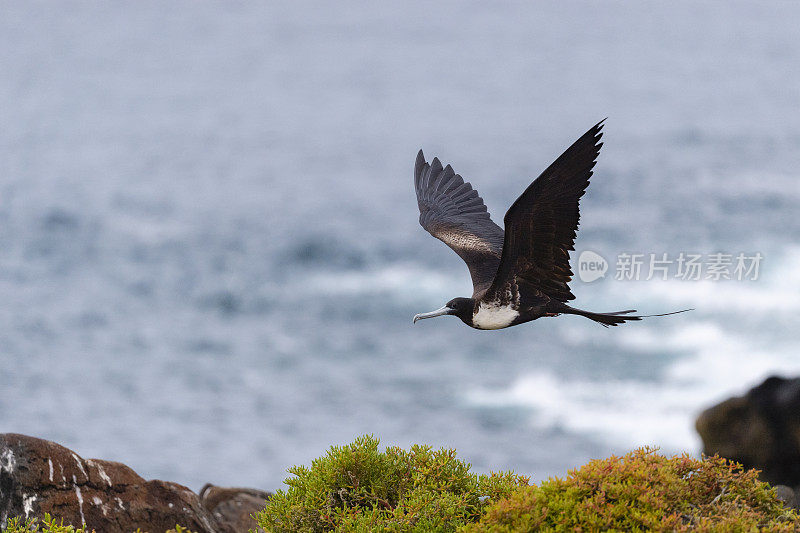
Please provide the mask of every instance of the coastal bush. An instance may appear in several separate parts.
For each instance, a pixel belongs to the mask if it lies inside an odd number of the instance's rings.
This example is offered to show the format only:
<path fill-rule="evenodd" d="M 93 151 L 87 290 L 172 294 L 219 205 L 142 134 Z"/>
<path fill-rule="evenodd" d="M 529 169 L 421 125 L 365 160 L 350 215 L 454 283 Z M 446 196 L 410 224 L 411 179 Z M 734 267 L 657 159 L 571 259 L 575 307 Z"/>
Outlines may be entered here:
<path fill-rule="evenodd" d="M 478 519 L 490 502 L 508 496 L 515 490 L 528 484 L 527 478 L 508 473 L 481 475 L 470 473 L 470 465 L 457 459 L 454 450 L 434 450 L 428 446 L 413 445 L 408 451 L 394 446 L 380 452 L 378 439 L 364 435 L 348 445 L 331 447 L 326 455 L 313 461 L 310 467 L 296 466 L 288 470 L 293 476 L 284 481 L 289 489 L 277 491 L 256 518 L 261 528 L 270 532 L 315 532 L 338 531 L 369 532 L 376 531 L 399 532 L 451 532 Z"/>
<path fill-rule="evenodd" d="M 464 529 L 465 533 L 547 532 L 564 531 L 770 531 L 779 532 L 800 530 L 800 520 L 795 512 L 784 507 L 767 484 L 759 481 L 755 470 L 743 471 L 739 465 L 717 457 L 697 459 L 685 455 L 668 458 L 657 454 L 654 449 L 642 448 L 624 456 L 592 461 L 579 469 L 571 471 L 565 479 L 553 478 L 536 486 L 523 487 L 488 507 L 478 523 Z"/>
<path fill-rule="evenodd" d="M 82 527 L 77 528 L 71 525 L 63 526 L 63 520 L 58 521 L 50 516 L 49 514 L 45 514 L 44 518 L 41 523 L 36 518 L 24 519 L 17 517 L 8 519 L 3 533 L 94 533 L 94 530 L 88 531 Z"/>
<path fill-rule="evenodd" d="M 469 473 L 469 465 L 457 459 L 453 450 L 434 450 L 426 446 L 413 446 L 408 452 L 393 446 L 380 453 L 378 440 L 367 435 L 346 446 L 332 447 L 326 455 L 312 462 L 310 468 L 299 466 L 291 468 L 286 491 L 278 491 L 256 517 L 260 527 L 269 532 L 371 532 L 433 532 L 490 533 L 578 531 L 800 531 L 800 518 L 795 511 L 786 508 L 767 484 L 759 481 L 755 470 L 744 471 L 738 464 L 716 457 L 698 459 L 687 456 L 664 457 L 651 448 L 642 448 L 624 456 L 592 461 L 568 474 L 566 478 L 552 478 L 533 487 L 526 478 L 509 473 L 480 476 Z"/>
<path fill-rule="evenodd" d="M 3 533 L 96 533 L 95 530 L 88 530 L 84 527 L 77 527 L 70 525 L 64 525 L 62 520 L 58 521 L 46 512 L 41 524 L 37 518 L 23 519 L 19 517 L 9 518 L 4 529 L 2 527 Z M 193 533 L 193 532 L 178 525 L 176 527 L 164 533 Z M 141 529 L 137 529 L 135 533 L 145 533 Z"/>

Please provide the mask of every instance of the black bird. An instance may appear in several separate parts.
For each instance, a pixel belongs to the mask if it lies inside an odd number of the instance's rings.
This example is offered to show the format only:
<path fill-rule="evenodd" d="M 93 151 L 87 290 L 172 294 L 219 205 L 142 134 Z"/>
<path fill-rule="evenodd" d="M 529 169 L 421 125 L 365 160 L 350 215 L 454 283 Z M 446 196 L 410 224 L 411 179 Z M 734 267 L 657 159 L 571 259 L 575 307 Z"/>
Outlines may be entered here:
<path fill-rule="evenodd" d="M 414 321 L 444 315 L 456 315 L 467 325 L 477 329 L 499 329 L 546 317 L 571 314 L 587 317 L 607 327 L 653 315 L 632 315 L 636 310 L 596 313 L 571 307 L 565 303 L 575 298 L 568 285 L 573 275 L 569 262 L 569 252 L 573 250 L 579 219 L 579 199 L 585 192 L 601 147 L 603 120 L 584 134 L 544 171 L 509 208 L 504 219 L 505 231 L 492 221 L 485 205 L 477 191 L 448 165 L 444 169 L 436 157 L 429 165 L 420 149 L 415 164 L 415 185 L 422 227 L 451 248 L 466 262 L 472 278 L 474 292 L 470 298 L 455 298 L 436 311 L 415 315 Z"/>

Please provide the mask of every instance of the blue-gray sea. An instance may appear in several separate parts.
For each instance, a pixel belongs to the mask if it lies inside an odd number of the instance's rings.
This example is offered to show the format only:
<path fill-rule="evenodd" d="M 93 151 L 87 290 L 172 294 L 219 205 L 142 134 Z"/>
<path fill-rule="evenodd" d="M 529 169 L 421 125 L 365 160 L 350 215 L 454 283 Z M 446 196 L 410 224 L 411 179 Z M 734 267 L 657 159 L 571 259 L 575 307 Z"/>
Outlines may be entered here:
<path fill-rule="evenodd" d="M 666 452 L 701 451 L 692 423 L 700 410 L 775 373 L 800 374 L 800 56 L 800 4 L 787 2 L 332 2 L 19 2 L 0 5 L 0 430 L 50 438 L 85 456 L 124 461 L 145 477 L 173 480 L 197 489 L 205 482 L 276 489 L 292 464 L 308 463 L 334 445 L 371 432 L 386 445 L 420 443 L 452 447 L 479 472 L 511 469 L 540 480 L 595 458 L 650 443 Z M 477 187 L 498 223 L 513 200 L 566 146 L 606 115 L 605 143 L 583 206 L 576 251 L 593 250 L 611 263 L 604 279 L 573 283 L 578 306 L 602 312 L 633 308 L 652 314 L 694 306 L 695 311 L 606 329 L 581 317 L 559 317 L 495 332 L 473 331 L 451 316 L 412 324 L 411 317 L 472 292 L 467 270 L 455 254 L 420 229 L 411 176 L 418 148 L 443 159 Z M 617 256 L 624 253 L 681 254 L 762 254 L 757 280 L 698 280 L 616 280 Z"/>

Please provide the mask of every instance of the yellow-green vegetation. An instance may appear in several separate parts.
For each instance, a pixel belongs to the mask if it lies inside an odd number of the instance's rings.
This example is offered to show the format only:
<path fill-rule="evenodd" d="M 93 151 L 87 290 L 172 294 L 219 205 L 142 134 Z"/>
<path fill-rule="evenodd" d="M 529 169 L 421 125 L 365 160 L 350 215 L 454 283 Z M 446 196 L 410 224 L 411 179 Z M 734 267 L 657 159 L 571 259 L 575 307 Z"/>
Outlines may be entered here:
<path fill-rule="evenodd" d="M 93 529 L 91 532 L 82 527 L 78 528 L 71 525 L 63 526 L 63 520 L 58 521 L 50 516 L 49 514 L 45 514 L 44 520 L 40 522 L 37 518 L 27 519 L 22 519 L 18 517 L 8 519 L 6 526 L 5 533 L 94 533 Z"/>
<path fill-rule="evenodd" d="M 269 532 L 444 532 L 481 533 L 601 531 L 699 531 L 711 532 L 742 531 L 800 531 L 800 518 L 777 499 L 771 487 L 757 480 L 757 471 L 744 471 L 736 464 L 717 457 L 698 459 L 687 456 L 666 457 L 647 447 L 622 456 L 593 461 L 562 478 L 552 478 L 534 487 L 527 479 L 510 473 L 481 476 L 470 473 L 468 464 L 456 459 L 454 450 L 434 450 L 426 446 L 414 446 L 408 451 L 393 446 L 380 453 L 378 440 L 367 435 L 346 446 L 332 448 L 309 467 L 291 467 L 286 491 L 278 491 L 256 517 L 260 527 Z"/>
<path fill-rule="evenodd" d="M 278 491 L 256 517 L 260 527 L 271 532 L 314 532 L 339 531 L 368 532 L 380 531 L 395 532 L 451 532 L 480 518 L 489 502 L 508 496 L 515 490 L 528 485 L 528 479 L 508 473 L 478 476 L 469 471 L 470 465 L 457 459 L 454 450 L 434 450 L 428 446 L 413 445 L 409 451 L 394 446 L 379 452 L 379 441 L 371 436 L 364 436 L 345 446 L 331 448 L 326 456 L 313 461 L 311 467 L 295 466 L 288 471 L 295 476 L 284 481 L 290 488 Z"/>
<path fill-rule="evenodd" d="M 77 527 L 70 525 L 63 525 L 63 520 L 57 520 L 46 513 L 41 523 L 37 518 L 27 519 L 22 519 L 18 517 L 8 519 L 4 533 L 96 533 L 95 530 L 88 530 L 83 527 Z M 193 533 L 193 532 L 178 525 L 176 527 L 164 533 Z M 140 528 L 133 533 L 143 533 Z"/>
<path fill-rule="evenodd" d="M 668 458 L 657 454 L 655 450 L 644 447 L 624 456 L 592 461 L 578 470 L 571 471 L 565 479 L 554 478 L 535 486 L 525 487 L 498 501 L 488 508 L 478 523 L 465 528 L 465 532 L 476 533 L 583 531 L 696 531 L 700 532 L 765 531 L 784 532 L 800 530 L 800 519 L 795 512 L 784 507 L 768 484 L 758 481 L 755 470 L 744 471 L 736 464 L 717 457 L 698 460 L 687 455 Z"/>

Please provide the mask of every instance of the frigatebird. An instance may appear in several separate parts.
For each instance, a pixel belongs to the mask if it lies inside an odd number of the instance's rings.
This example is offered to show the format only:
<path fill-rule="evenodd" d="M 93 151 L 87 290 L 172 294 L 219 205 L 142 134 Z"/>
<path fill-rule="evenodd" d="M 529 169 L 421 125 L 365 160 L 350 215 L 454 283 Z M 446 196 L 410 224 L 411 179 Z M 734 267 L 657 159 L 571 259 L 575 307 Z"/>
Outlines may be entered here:
<path fill-rule="evenodd" d="M 437 157 L 428 165 L 421 149 L 415 162 L 414 180 L 422 227 L 457 253 L 467 263 L 474 289 L 471 298 L 455 298 L 436 311 L 414 315 L 413 321 L 445 315 L 455 315 L 469 326 L 478 329 L 501 329 L 541 318 L 569 314 L 584 316 L 607 327 L 652 316 L 662 316 L 675 313 L 655 315 L 633 315 L 637 310 L 597 313 L 571 307 L 565 303 L 575 298 L 568 285 L 573 275 L 569 262 L 569 252 L 573 250 L 579 222 L 579 200 L 586 190 L 602 145 L 601 138 L 604 119 L 585 133 L 532 182 L 508 210 L 504 218 L 505 231 L 493 222 L 483 201 L 476 190 L 448 165 L 444 169 Z"/>

